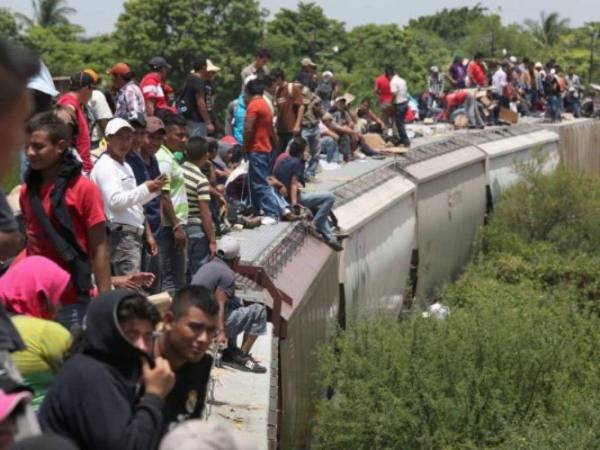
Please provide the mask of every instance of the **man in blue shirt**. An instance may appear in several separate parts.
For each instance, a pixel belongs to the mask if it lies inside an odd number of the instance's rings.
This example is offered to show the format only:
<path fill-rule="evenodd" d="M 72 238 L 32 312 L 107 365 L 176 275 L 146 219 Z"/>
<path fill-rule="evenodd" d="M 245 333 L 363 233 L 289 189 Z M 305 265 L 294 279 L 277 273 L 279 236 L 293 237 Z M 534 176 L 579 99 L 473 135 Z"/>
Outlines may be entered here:
<path fill-rule="evenodd" d="M 322 235 L 325 242 L 334 250 L 339 251 L 343 249 L 328 219 L 335 201 L 335 196 L 330 192 L 315 192 L 307 193 L 300 190 L 300 185 L 304 185 L 304 162 L 302 158 L 307 145 L 306 140 L 300 137 L 296 137 L 289 143 L 289 157 L 283 158 L 275 165 L 271 182 L 274 188 L 278 190 L 280 194 L 288 200 L 293 208 L 300 205 L 310 209 L 313 214 L 313 224 L 316 230 Z"/>

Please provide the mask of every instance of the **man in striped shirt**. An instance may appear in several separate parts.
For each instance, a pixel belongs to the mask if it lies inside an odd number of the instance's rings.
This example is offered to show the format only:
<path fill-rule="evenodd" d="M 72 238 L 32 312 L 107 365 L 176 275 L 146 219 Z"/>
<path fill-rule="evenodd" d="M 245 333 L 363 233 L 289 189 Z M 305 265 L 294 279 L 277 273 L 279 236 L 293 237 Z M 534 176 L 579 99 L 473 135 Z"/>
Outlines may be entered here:
<path fill-rule="evenodd" d="M 189 139 L 186 150 L 186 160 L 182 166 L 188 203 L 188 222 L 186 228 L 188 239 L 188 282 L 199 268 L 215 255 L 217 246 L 210 206 L 210 187 L 207 179 L 200 169 L 209 163 L 208 146 L 207 140 L 199 136 Z"/>

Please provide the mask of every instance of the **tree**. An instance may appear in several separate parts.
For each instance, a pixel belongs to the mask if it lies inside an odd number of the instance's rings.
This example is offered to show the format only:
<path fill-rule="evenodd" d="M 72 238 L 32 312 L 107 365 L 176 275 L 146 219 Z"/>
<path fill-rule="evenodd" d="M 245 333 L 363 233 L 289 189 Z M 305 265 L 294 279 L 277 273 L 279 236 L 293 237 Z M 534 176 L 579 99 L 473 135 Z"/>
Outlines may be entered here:
<path fill-rule="evenodd" d="M 13 14 L 8 10 L 4 8 L 0 8 L 0 36 L 9 38 L 14 39 L 18 37 L 18 33 L 19 31 L 17 23 Z"/>
<path fill-rule="evenodd" d="M 467 26 L 475 21 L 484 17 L 487 9 L 478 3 L 471 8 L 467 7 L 448 9 L 446 8 L 434 14 L 409 20 L 408 28 L 412 28 L 424 30 L 435 33 L 445 41 L 447 46 L 453 49 L 458 46 L 460 40 L 468 34 Z"/>
<path fill-rule="evenodd" d="M 540 45 L 547 48 L 552 47 L 558 43 L 562 33 L 568 29 L 569 19 L 561 19 L 559 13 L 555 12 L 548 14 L 544 11 L 541 11 L 539 21 L 528 19 L 524 22 Z"/>
<path fill-rule="evenodd" d="M 166 58 L 173 67 L 169 80 L 181 84 L 191 69 L 192 62 L 199 57 L 208 58 L 223 69 L 220 73 L 218 83 L 219 102 L 221 106 L 239 94 L 239 74 L 244 64 L 248 64 L 262 37 L 266 11 L 260 8 L 258 0 L 231 0 L 226 2 L 219 0 L 127 0 L 124 4 L 124 11 L 118 19 L 114 39 L 120 50 L 119 56 L 131 64 L 138 73 L 144 73 L 147 61 L 154 56 L 161 55 Z"/>
<path fill-rule="evenodd" d="M 31 2 L 33 10 L 33 17 L 29 17 L 23 14 L 19 13 L 16 16 L 28 26 L 32 26 L 35 25 L 43 27 L 51 27 L 57 25 L 69 24 L 68 16 L 75 14 L 77 12 L 74 8 L 67 6 L 67 0 L 32 0 Z"/>

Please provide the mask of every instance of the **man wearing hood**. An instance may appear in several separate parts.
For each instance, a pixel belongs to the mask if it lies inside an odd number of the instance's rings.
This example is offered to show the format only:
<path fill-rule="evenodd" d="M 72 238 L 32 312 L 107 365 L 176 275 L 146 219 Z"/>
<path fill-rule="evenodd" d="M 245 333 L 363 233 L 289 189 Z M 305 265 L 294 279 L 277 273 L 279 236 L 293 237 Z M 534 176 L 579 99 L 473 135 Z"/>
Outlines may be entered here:
<path fill-rule="evenodd" d="M 149 355 L 152 343 L 152 335 L 159 318 L 157 310 L 145 297 L 128 290 L 115 290 L 101 295 L 90 304 L 83 329 L 82 341 L 77 353 L 68 360 L 50 388 L 39 412 L 39 418 L 44 430 L 72 439 L 79 448 L 99 450 L 143 450 L 156 448 L 160 439 L 163 422 L 163 400 L 173 387 L 175 379 L 167 361 L 159 357 L 152 361 Z M 140 379 L 143 383 L 144 389 L 140 396 Z"/>

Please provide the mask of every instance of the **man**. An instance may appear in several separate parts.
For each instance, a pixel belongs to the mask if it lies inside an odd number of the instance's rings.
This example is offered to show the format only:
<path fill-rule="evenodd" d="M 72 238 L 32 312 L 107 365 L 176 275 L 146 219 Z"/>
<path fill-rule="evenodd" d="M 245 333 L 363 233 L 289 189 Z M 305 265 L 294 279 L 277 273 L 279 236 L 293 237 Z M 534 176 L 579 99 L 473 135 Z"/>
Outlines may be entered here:
<path fill-rule="evenodd" d="M 483 53 L 477 52 L 472 60 L 467 67 L 467 73 L 469 80 L 469 85 L 471 88 L 484 87 L 488 85 L 487 80 L 486 71 L 482 61 L 483 57 Z"/>
<path fill-rule="evenodd" d="M 84 70 L 84 72 L 90 75 L 93 81 L 93 87 L 91 99 L 87 103 L 87 108 L 89 123 L 89 127 L 91 131 L 91 148 L 97 148 L 104 135 L 105 128 L 108 122 L 113 116 L 113 114 L 108 103 L 105 95 L 98 87 L 101 81 L 101 79 L 94 70 L 89 68 Z"/>
<path fill-rule="evenodd" d="M 160 176 L 153 180 L 148 181 L 138 186 L 131 167 L 125 160 L 126 155 L 131 149 L 134 128 L 121 118 L 115 118 L 108 123 L 106 130 L 108 145 L 106 153 L 101 156 L 91 173 L 91 178 L 99 187 L 103 197 L 106 214 L 109 222 L 111 259 L 112 273 L 117 276 L 127 275 L 141 271 L 141 264 L 143 241 L 144 235 L 150 247 L 155 247 L 154 238 L 145 218 L 144 214 L 143 205 L 159 195 L 161 188 L 167 183 L 166 176 Z"/>
<path fill-rule="evenodd" d="M 472 93 L 467 90 L 460 90 L 447 93 L 442 98 L 445 102 L 445 107 L 442 116 L 443 120 L 453 120 L 453 112 L 460 108 L 464 108 L 464 111 L 469 121 L 469 125 L 476 128 L 484 128 L 485 123 L 479 111 L 477 101 L 473 93 Z"/>
<path fill-rule="evenodd" d="M 189 212 L 186 230 L 188 238 L 188 279 L 216 253 L 216 240 L 210 204 L 211 199 L 210 194 L 209 181 L 202 172 L 202 168 L 210 164 L 208 152 L 208 143 L 204 138 L 196 137 L 189 140 L 186 150 L 187 159 L 182 166 L 184 174 L 187 194 Z"/>
<path fill-rule="evenodd" d="M 464 89 L 466 86 L 466 71 L 461 56 L 456 56 L 453 61 L 452 65 L 448 68 L 448 76 L 452 85 L 453 89 Z"/>
<path fill-rule="evenodd" d="M 243 69 L 241 73 L 242 89 L 244 88 L 245 81 L 248 77 L 252 76 L 256 76 L 258 78 L 263 79 L 265 76 L 270 74 L 270 70 L 268 69 L 267 64 L 271 57 L 270 52 L 266 49 L 260 49 L 257 54 L 254 62 L 248 66 Z"/>
<path fill-rule="evenodd" d="M 393 104 L 395 116 L 395 121 L 400 142 L 400 144 L 409 147 L 410 145 L 410 141 L 406 132 L 405 125 L 405 118 L 409 108 L 407 84 L 405 80 L 399 76 L 399 72 L 395 68 L 394 75 L 390 83 L 390 86 L 393 97 Z"/>
<path fill-rule="evenodd" d="M 24 125 L 30 115 L 33 104 L 32 100 L 31 91 L 27 89 L 27 81 L 40 71 L 40 59 L 27 50 L 0 37 L 0 102 L 2 106 L 0 113 L 0 144 L 2 148 L 2 158 L 0 158 L 0 179 L 4 179 L 8 173 L 12 170 L 25 138 Z M 20 250 L 21 242 L 18 225 L 8 204 L 4 192 L 0 191 L 0 260 L 5 260 L 13 256 Z M 0 330 L 0 348 L 5 335 Z"/>
<path fill-rule="evenodd" d="M 158 115 L 160 117 L 170 112 L 175 113 L 175 109 L 169 105 L 165 91 L 167 74 L 171 67 L 163 57 L 158 56 L 152 58 L 149 62 L 150 72 L 143 77 L 140 83 L 140 87 L 144 97 L 145 102 L 146 114 L 150 116 Z"/>
<path fill-rule="evenodd" d="M 69 91 L 61 96 L 57 101 L 57 105 L 65 107 L 72 117 L 76 126 L 77 133 L 73 138 L 73 144 L 83 164 L 83 170 L 88 175 L 92 168 L 92 162 L 90 154 L 91 148 L 91 142 L 89 126 L 84 107 L 91 99 L 93 88 L 93 79 L 88 73 L 80 72 L 71 77 L 69 83 Z"/>
<path fill-rule="evenodd" d="M 295 83 L 288 83 L 285 78 L 285 75 L 282 69 L 277 68 L 273 70 L 272 75 L 276 84 L 276 104 L 278 112 L 277 117 L 277 130 L 279 141 L 279 146 L 278 153 L 283 153 L 292 137 L 301 133 L 301 127 L 304 110 L 304 100 L 302 92 L 302 86 Z"/>
<path fill-rule="evenodd" d="M 314 92 L 317 86 L 316 74 L 316 70 L 317 66 L 310 58 L 303 58 L 301 62 L 301 71 L 296 75 L 295 81 L 299 83 L 307 88 L 312 92 Z"/>
<path fill-rule="evenodd" d="M 390 82 L 394 74 L 392 67 L 386 67 L 383 74 L 382 74 L 375 79 L 375 93 L 378 97 L 380 107 L 386 119 L 386 123 L 390 124 L 393 113 L 392 103 L 393 97 L 391 90 Z"/>
<path fill-rule="evenodd" d="M 165 400 L 163 409 L 164 421 L 163 429 L 165 433 L 181 422 L 201 417 L 206 399 L 207 388 L 213 359 L 206 353 L 216 335 L 219 310 L 219 306 L 212 294 L 205 286 L 191 286 L 178 291 L 163 319 L 163 332 L 156 340 L 154 346 L 154 355 L 166 359 L 175 373 L 175 385 Z"/>
<path fill-rule="evenodd" d="M 296 205 L 300 205 L 310 209 L 313 214 L 313 225 L 318 232 L 322 235 L 325 242 L 332 248 L 337 251 L 344 250 L 327 219 L 333 207 L 335 200 L 335 196 L 330 192 L 320 192 L 306 193 L 301 191 L 300 187 L 303 183 L 304 162 L 302 159 L 306 146 L 306 141 L 299 137 L 292 139 L 289 148 L 289 157 L 281 160 L 275 168 L 273 176 L 275 180 L 275 186 L 283 196 L 287 198 L 293 209 Z"/>
<path fill-rule="evenodd" d="M 139 151 L 133 150 L 127 154 L 126 160 L 133 170 L 138 186 L 161 176 L 159 165 L 155 155 L 163 144 L 166 132 L 163 122 L 159 118 L 152 116 L 145 119 L 145 127 L 141 130 L 137 129 L 134 121 L 129 121 L 136 130 L 136 134 L 140 133 Z M 160 260 L 157 246 L 151 247 L 151 243 L 146 242 L 147 246 L 142 255 L 142 265 L 143 271 L 148 271 L 154 274 L 155 280 L 150 291 L 156 293 L 160 288 Z M 155 242 L 158 238 L 161 222 L 161 197 L 157 196 L 144 205 L 144 214 Z"/>
<path fill-rule="evenodd" d="M 111 289 L 106 230 L 106 220 L 101 195 L 96 185 L 81 174 L 81 164 L 69 149 L 69 131 L 65 123 L 49 111 L 34 117 L 27 125 L 27 141 L 25 153 L 29 163 L 29 168 L 19 198 L 27 239 L 25 256 L 39 255 L 50 259 L 72 274 L 72 284 L 61 300 L 64 305 L 72 305 L 77 320 L 82 318 L 85 308 L 84 303 L 79 306 L 75 302 L 89 299 L 92 289 L 92 272 L 100 293 Z"/>
<path fill-rule="evenodd" d="M 127 290 L 116 290 L 101 295 L 90 304 L 79 351 L 68 360 L 55 379 L 44 400 L 39 413 L 39 419 L 44 430 L 73 440 L 79 448 L 102 450 L 136 450 L 157 448 L 162 433 L 164 400 L 174 385 L 175 377 L 169 366 L 169 362 L 159 356 L 152 361 L 150 354 L 154 329 L 160 319 L 158 311 L 145 297 Z M 144 390 L 139 389 L 139 381 L 143 382 Z"/>
<path fill-rule="evenodd" d="M 307 141 L 310 157 L 307 164 L 306 177 L 311 180 L 315 178 L 319 166 L 320 146 L 320 132 L 319 125 L 320 119 L 323 114 L 322 106 L 320 97 L 313 92 L 307 85 L 303 85 L 302 93 L 303 95 L 303 103 L 301 127 L 301 136 Z"/>
<path fill-rule="evenodd" d="M 580 99 L 582 90 L 582 86 L 580 78 L 575 72 L 575 68 L 571 65 L 568 69 L 568 73 L 566 77 L 566 84 L 567 92 L 565 98 L 565 103 L 568 110 L 572 112 L 575 117 L 581 117 L 581 101 Z"/>
<path fill-rule="evenodd" d="M 112 86 L 115 93 L 115 110 L 114 115 L 127 120 L 132 117 L 142 117 L 146 115 L 146 110 L 144 97 L 140 88 L 135 82 L 134 78 L 134 74 L 129 65 L 123 62 L 120 62 L 111 67 L 107 72 L 112 77 Z"/>
<path fill-rule="evenodd" d="M 248 175 L 250 184 L 251 201 L 257 215 L 264 213 L 263 224 L 275 224 L 281 213 L 276 197 L 267 181 L 269 175 L 271 160 L 271 152 L 274 147 L 275 135 L 273 128 L 273 114 L 263 97 L 264 85 L 261 80 L 253 79 L 247 83 L 246 88 L 247 100 L 247 109 L 244 126 L 243 151 L 248 157 L 249 165 Z"/>
<path fill-rule="evenodd" d="M 500 104 L 504 107 L 508 107 L 508 101 L 504 95 L 505 89 L 508 84 L 507 74 L 503 68 L 503 64 L 501 64 L 496 61 L 492 61 L 490 64 L 490 68 L 491 68 L 493 72 L 492 81 L 493 93 L 495 98 L 500 100 Z"/>
<path fill-rule="evenodd" d="M 205 58 L 199 58 L 193 65 L 193 71 L 187 78 L 182 96 L 186 109 L 184 116 L 187 118 L 187 129 L 189 137 L 200 136 L 206 138 L 207 134 L 214 134 L 215 128 L 208 106 L 213 104 L 212 96 L 212 88 L 207 90 L 207 86 L 215 75 L 220 69 Z"/>
<path fill-rule="evenodd" d="M 552 122 L 560 122 L 562 112 L 560 83 L 553 63 L 549 62 L 546 66 L 546 75 L 544 79 L 544 91 L 547 102 L 547 114 L 550 118 Z"/>
<path fill-rule="evenodd" d="M 156 154 L 161 173 L 166 175 L 168 182 L 164 185 L 161 196 L 162 221 L 158 239 L 162 282 L 162 290 L 173 294 L 177 290 L 183 288 L 186 282 L 187 262 L 187 238 L 185 230 L 187 223 L 189 209 L 185 184 L 185 179 L 182 167 L 175 157 L 175 152 L 184 152 L 188 139 L 185 119 L 177 115 L 168 115 L 165 119 L 166 134 L 164 144 Z"/>
<path fill-rule="evenodd" d="M 334 124 L 334 117 L 329 113 L 325 113 L 323 116 L 319 125 L 320 129 L 320 137 L 321 153 L 326 153 L 326 162 L 330 164 L 338 164 L 340 161 L 339 157 L 340 155 L 339 145 L 340 135 L 333 130 Z"/>
<path fill-rule="evenodd" d="M 436 66 L 432 66 L 427 80 L 427 108 L 429 117 L 435 117 L 439 113 L 440 105 L 444 92 L 444 80 L 442 76 L 440 76 L 439 68 Z"/>
<path fill-rule="evenodd" d="M 329 128 L 339 136 L 338 144 L 344 160 L 346 163 L 353 159 L 353 152 L 360 137 L 360 133 L 355 130 L 353 119 L 347 108 L 348 104 L 346 96 L 341 96 L 336 98 L 333 106 L 328 113 L 333 117 L 333 121 L 329 124 Z"/>
<path fill-rule="evenodd" d="M 219 240 L 216 257 L 208 263 L 201 267 L 193 277 L 191 284 L 208 288 L 214 295 L 219 305 L 217 344 L 228 346 L 223 353 L 223 362 L 229 364 L 241 370 L 257 373 L 266 373 L 266 368 L 262 366 L 251 356 L 250 351 L 258 336 L 265 334 L 267 320 L 266 309 L 264 305 L 256 303 L 249 306 L 244 306 L 240 299 L 235 296 L 235 274 L 234 270 L 240 259 L 240 243 L 230 236 L 225 236 Z M 244 332 L 242 344 L 239 350 L 235 345 L 236 337 Z"/>

